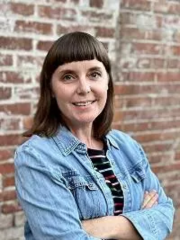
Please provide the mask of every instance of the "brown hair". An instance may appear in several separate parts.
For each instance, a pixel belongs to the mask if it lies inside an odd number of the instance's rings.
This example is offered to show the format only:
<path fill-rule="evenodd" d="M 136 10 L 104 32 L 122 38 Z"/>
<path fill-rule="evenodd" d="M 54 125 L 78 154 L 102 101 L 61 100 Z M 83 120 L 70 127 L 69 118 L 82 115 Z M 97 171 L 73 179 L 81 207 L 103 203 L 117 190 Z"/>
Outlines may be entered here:
<path fill-rule="evenodd" d="M 110 129 L 113 117 L 113 83 L 111 73 L 111 65 L 106 51 L 102 44 L 95 38 L 88 33 L 80 32 L 73 32 L 64 35 L 57 40 L 52 46 L 49 51 L 44 61 L 40 77 L 40 96 L 33 122 L 31 129 L 23 134 L 28 137 L 34 134 L 50 137 L 54 135 L 57 131 L 60 125 L 62 126 L 66 126 L 66 124 L 61 116 L 61 113 L 56 102 L 56 99 L 52 97 L 51 86 L 51 79 L 54 72 L 59 66 L 68 63 L 75 61 L 91 60 L 96 59 L 101 62 L 102 62 L 109 76 L 108 90 L 107 95 L 107 101 L 103 111 L 101 113 L 95 120 L 93 124 L 94 132 L 94 137 L 99 139 L 105 136 Z"/>

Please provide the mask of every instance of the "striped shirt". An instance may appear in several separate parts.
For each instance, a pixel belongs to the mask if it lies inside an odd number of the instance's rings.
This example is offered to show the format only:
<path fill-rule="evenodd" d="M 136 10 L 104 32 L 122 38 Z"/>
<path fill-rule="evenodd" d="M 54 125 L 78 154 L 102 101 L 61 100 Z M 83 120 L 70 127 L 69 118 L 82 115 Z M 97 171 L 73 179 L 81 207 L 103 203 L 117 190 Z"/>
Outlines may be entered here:
<path fill-rule="evenodd" d="M 122 213 L 124 200 L 123 194 L 120 183 L 114 173 L 110 163 L 106 156 L 106 151 L 104 150 L 88 149 L 88 154 L 94 166 L 95 170 L 99 172 L 104 176 L 107 186 L 110 188 L 112 195 L 114 203 L 114 215 L 118 215 Z"/>

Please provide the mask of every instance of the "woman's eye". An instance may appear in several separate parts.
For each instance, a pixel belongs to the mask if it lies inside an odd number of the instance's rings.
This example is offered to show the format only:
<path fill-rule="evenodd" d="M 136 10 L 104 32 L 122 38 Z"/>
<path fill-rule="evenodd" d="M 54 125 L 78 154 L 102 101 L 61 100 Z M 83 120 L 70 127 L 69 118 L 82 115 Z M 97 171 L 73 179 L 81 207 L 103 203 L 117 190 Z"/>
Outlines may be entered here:
<path fill-rule="evenodd" d="M 68 75 L 65 75 L 61 78 L 65 81 L 70 81 L 74 79 L 75 78 L 71 75 L 67 74 Z"/>
<path fill-rule="evenodd" d="M 91 75 L 91 77 L 96 79 L 100 77 L 101 77 L 101 73 L 99 72 L 92 72 Z"/>

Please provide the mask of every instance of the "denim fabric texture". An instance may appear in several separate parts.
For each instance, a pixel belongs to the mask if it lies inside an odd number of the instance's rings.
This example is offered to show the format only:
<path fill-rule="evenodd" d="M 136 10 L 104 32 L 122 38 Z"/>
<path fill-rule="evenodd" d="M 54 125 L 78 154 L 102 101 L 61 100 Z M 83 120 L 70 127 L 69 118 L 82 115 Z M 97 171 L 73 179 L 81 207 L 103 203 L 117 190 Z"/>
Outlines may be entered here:
<path fill-rule="evenodd" d="M 100 239 L 88 235 L 82 228 L 81 224 L 81 220 L 96 218 L 109 215 L 113 215 L 113 201 L 110 189 L 106 184 L 104 177 L 100 173 L 95 170 L 87 153 L 87 149 L 86 145 L 82 143 L 65 127 L 61 127 L 55 136 L 50 138 L 34 136 L 17 148 L 15 155 L 15 179 L 18 199 L 25 213 L 27 220 L 25 226 L 25 236 L 26 240 L 96 240 Z M 172 230 L 174 211 L 172 200 L 167 197 L 157 178 L 151 170 L 145 154 L 141 146 L 127 134 L 116 130 L 112 130 L 107 135 L 105 139 L 107 143 L 107 150 L 106 154 L 121 185 L 124 195 L 124 206 L 123 215 L 131 221 L 144 240 L 163 240 Z M 153 189 L 157 190 L 159 197 L 158 204 L 150 209 L 141 210 L 141 206 L 145 192 Z"/>

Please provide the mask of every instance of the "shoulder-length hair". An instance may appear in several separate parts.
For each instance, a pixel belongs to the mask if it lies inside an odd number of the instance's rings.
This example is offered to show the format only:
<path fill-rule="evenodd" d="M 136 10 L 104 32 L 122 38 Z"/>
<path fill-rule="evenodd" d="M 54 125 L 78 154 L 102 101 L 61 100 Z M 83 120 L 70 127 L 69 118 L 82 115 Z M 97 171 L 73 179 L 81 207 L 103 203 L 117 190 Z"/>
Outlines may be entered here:
<path fill-rule="evenodd" d="M 60 126 L 64 126 L 68 127 L 64 121 L 59 108 L 57 104 L 56 99 L 52 97 L 51 82 L 52 76 L 55 70 L 61 65 L 75 61 L 91 60 L 96 59 L 101 62 L 102 62 L 109 76 L 108 90 L 107 95 L 107 101 L 103 110 L 100 114 L 94 121 L 93 125 L 94 137 L 100 139 L 104 137 L 110 130 L 113 117 L 113 96 L 114 92 L 111 71 L 111 66 L 109 58 L 106 51 L 101 42 L 100 42 L 94 37 L 87 33 L 83 32 L 72 32 L 62 36 L 53 44 L 45 58 L 42 69 L 40 77 L 40 97 L 37 105 L 37 109 L 34 117 L 32 125 L 30 129 L 24 133 L 24 136 L 28 137 L 34 134 L 49 137 L 53 136 L 57 131 Z"/>

